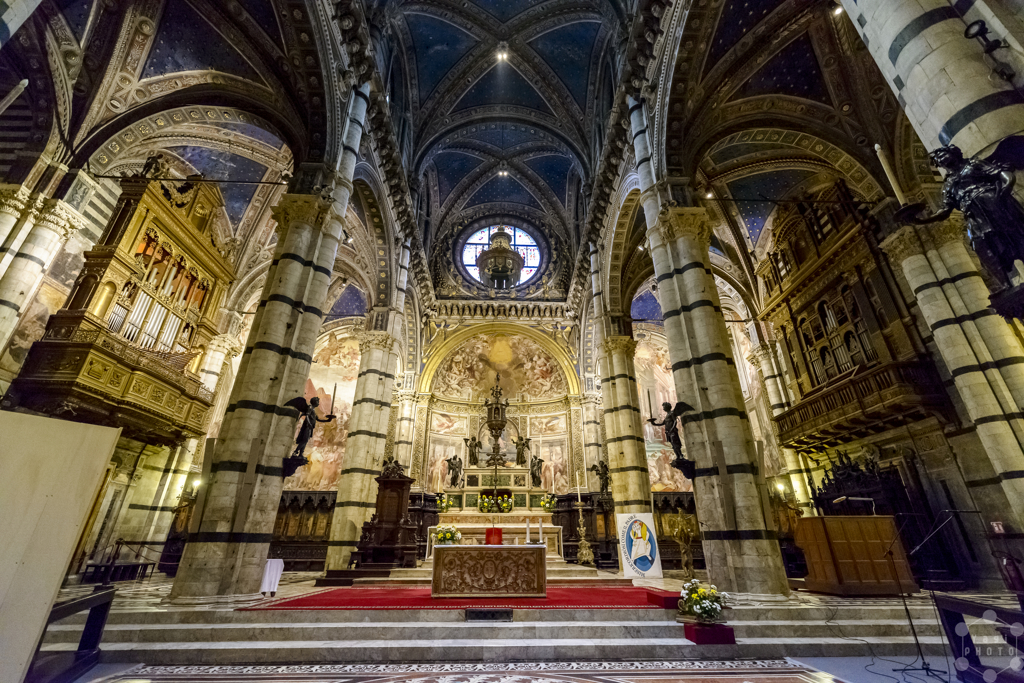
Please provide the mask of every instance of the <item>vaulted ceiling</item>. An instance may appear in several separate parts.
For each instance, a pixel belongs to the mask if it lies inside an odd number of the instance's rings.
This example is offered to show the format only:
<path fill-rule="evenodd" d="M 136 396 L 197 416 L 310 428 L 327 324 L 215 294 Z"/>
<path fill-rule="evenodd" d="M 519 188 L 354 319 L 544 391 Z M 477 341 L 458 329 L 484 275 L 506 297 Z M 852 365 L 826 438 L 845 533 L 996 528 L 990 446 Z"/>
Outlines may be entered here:
<path fill-rule="evenodd" d="M 882 192 L 878 179 L 884 177 L 873 147 L 877 143 L 891 152 L 897 135 L 900 108 L 848 18 L 833 0 L 733 0 L 692 4 L 684 26 L 663 122 L 665 171 L 672 176 L 693 178 L 700 198 L 719 219 L 719 237 L 728 255 L 753 283 L 753 251 L 769 226 L 778 201 L 801 196 L 815 188 L 843 179 L 863 198 L 875 198 Z"/>
<path fill-rule="evenodd" d="M 391 98 L 401 84 L 406 84 L 405 104 L 412 143 L 411 176 L 419 178 L 424 205 L 424 242 L 429 252 L 443 259 L 462 228 L 471 224 L 506 222 L 532 228 L 543 236 L 556 252 L 560 245 L 567 255 L 578 246 L 582 210 L 581 187 L 587 187 L 599 151 L 598 124 L 609 111 L 614 70 L 608 50 L 622 11 L 619 3 L 608 0 L 418 0 L 393 4 L 396 65 L 392 67 Z M 498 59 L 499 52 L 507 52 L 507 59 Z"/>

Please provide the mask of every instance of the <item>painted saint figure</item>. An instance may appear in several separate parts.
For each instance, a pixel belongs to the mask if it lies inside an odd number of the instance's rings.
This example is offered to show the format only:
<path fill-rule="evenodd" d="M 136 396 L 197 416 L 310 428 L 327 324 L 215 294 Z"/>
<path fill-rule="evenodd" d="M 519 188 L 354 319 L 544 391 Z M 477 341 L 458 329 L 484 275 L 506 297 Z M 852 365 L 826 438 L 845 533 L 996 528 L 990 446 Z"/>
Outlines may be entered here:
<path fill-rule="evenodd" d="M 661 405 L 666 415 L 664 419 L 660 424 L 653 416 L 647 421 L 656 426 L 664 426 L 665 436 L 672 447 L 676 457 L 671 466 L 681 471 L 689 479 L 693 480 L 696 475 L 695 461 L 686 459 L 683 455 L 678 420 L 684 412 L 691 412 L 695 411 L 690 405 L 684 402 L 677 402 L 674 408 L 667 401 Z"/>
<path fill-rule="evenodd" d="M 521 436 L 514 442 L 516 449 L 516 467 L 525 467 L 527 463 L 526 453 L 530 448 L 531 439 L 527 439 Z"/>
<path fill-rule="evenodd" d="M 468 467 L 479 467 L 479 451 L 483 444 L 475 436 L 468 439 L 464 438 L 464 441 L 467 447 L 468 453 Z"/>

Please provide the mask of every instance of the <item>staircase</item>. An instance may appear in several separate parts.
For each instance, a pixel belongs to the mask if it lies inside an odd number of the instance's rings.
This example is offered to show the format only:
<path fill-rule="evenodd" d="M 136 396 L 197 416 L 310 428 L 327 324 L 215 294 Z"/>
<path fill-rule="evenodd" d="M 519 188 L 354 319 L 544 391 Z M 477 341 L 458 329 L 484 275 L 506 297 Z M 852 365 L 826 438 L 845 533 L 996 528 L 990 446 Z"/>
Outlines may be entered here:
<path fill-rule="evenodd" d="M 697 646 L 687 640 L 674 611 L 657 609 L 514 610 L 514 622 L 466 622 L 464 610 L 350 610 L 257 611 L 150 608 L 140 611 L 112 611 L 102 646 L 102 661 L 169 665 L 192 664 L 250 664 L 418 662 L 460 661 L 477 662 L 708 659 L 861 656 L 913 656 L 916 652 L 902 606 L 896 601 L 845 601 L 832 605 L 798 604 L 734 607 L 726 614 L 739 642 L 734 646 Z M 945 651 L 931 604 L 919 599 L 911 608 L 926 654 L 937 655 Z M 84 620 L 84 614 L 49 626 L 42 651 L 74 651 Z"/>

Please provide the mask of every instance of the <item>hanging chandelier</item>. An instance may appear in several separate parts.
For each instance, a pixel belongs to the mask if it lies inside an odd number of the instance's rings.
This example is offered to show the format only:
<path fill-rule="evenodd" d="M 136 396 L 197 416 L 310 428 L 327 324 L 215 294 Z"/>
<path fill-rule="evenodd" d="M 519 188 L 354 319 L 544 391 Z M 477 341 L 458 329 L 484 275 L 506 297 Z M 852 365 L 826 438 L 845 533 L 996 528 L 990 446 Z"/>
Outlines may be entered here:
<path fill-rule="evenodd" d="M 476 263 L 482 279 L 487 285 L 496 289 L 510 289 L 516 286 L 519 282 L 525 262 L 522 256 L 511 246 L 511 235 L 505 231 L 503 226 L 499 226 L 496 232 L 491 236 L 489 248 L 481 252 L 478 257 Z"/>

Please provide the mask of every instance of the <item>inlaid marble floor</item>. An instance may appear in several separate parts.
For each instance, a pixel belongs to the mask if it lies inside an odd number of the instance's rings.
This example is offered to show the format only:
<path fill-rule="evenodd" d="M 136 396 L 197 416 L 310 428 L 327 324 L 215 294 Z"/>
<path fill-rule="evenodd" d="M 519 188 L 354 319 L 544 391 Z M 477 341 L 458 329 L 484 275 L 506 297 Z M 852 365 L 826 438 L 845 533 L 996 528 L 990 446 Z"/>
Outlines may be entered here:
<path fill-rule="evenodd" d="M 735 660 L 725 661 L 628 662 L 477 664 L 347 665 L 272 666 L 180 666 L 172 667 L 146 666 L 109 678 L 103 679 L 104 683 L 167 683 L 188 681 L 192 683 L 530 683 L 667 683 L 674 680 L 689 683 L 837 683 L 839 679 L 788 660 Z"/>

